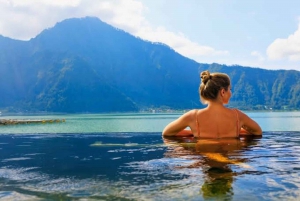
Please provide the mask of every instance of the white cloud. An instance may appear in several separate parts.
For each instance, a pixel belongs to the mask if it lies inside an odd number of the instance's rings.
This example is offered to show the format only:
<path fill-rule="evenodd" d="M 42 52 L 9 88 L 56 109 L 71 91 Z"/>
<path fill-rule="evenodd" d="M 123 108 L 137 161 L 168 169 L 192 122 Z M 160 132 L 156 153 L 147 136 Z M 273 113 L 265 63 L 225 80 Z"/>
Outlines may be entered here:
<path fill-rule="evenodd" d="M 148 21 L 144 18 L 143 13 L 147 9 L 142 3 L 137 0 L 53 0 L 0 0 L 0 34 L 6 36 L 17 39 L 27 40 L 35 36 L 45 29 L 53 26 L 58 22 L 68 18 L 78 17 L 93 16 L 97 17 L 106 22 L 116 27 L 126 31 L 141 38 L 151 41 L 164 43 L 176 50 L 178 52 L 190 58 L 196 58 L 200 56 L 209 56 L 228 55 L 229 51 L 220 51 L 208 46 L 201 45 L 188 39 L 184 34 L 171 32 L 162 27 L 155 27 L 150 25 Z"/>
<path fill-rule="evenodd" d="M 252 51 L 251 53 L 251 57 L 252 56 L 256 57 L 259 61 L 264 61 L 265 60 L 264 57 L 261 55 L 262 54 L 257 51 Z"/>
<path fill-rule="evenodd" d="M 196 43 L 190 40 L 182 33 L 177 33 L 171 32 L 167 30 L 163 27 L 152 28 L 149 26 L 147 26 L 142 28 L 135 34 L 138 36 L 147 40 L 151 41 L 160 42 L 166 44 L 174 49 L 181 54 L 186 56 L 192 58 L 200 56 L 208 56 L 221 55 L 225 55 L 229 54 L 228 51 L 218 51 L 211 47 L 207 46 L 203 46 Z"/>
<path fill-rule="evenodd" d="M 30 6 L 38 4 L 42 4 L 52 6 L 77 6 L 80 1 L 81 0 L 65 0 L 61 1 L 45 0 L 39 1 L 41 0 L 26 0 L 22 1 L 18 0 L 6 0 L 5 2 L 10 5 L 15 6 Z"/>
<path fill-rule="evenodd" d="M 300 61 L 300 24 L 299 22 L 298 28 L 295 32 L 288 37 L 289 38 L 283 39 L 280 38 L 276 39 L 272 44 L 271 43 L 267 49 L 267 52 L 268 58 L 272 60 L 287 59 L 291 61 Z"/>
<path fill-rule="evenodd" d="M 133 31 L 140 25 L 143 20 L 142 11 L 143 7 L 141 3 L 135 0 L 62 0 L 28 0 L 24 1 L 16 0 L 0 0 L 0 34 L 6 36 L 17 39 L 27 40 L 34 37 L 46 28 L 52 27 L 58 22 L 68 18 L 78 17 L 93 16 L 99 17 L 100 19 L 121 29 L 127 29 L 127 31 Z"/>

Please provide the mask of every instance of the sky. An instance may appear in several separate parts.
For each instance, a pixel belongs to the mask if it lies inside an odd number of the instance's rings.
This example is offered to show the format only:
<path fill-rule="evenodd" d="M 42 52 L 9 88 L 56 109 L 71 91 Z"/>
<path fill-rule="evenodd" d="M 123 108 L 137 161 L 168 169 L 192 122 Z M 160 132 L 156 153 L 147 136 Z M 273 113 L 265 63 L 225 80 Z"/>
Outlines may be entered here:
<path fill-rule="evenodd" d="M 292 69 L 300 71 L 300 0 L 295 0 L 0 0 L 0 35 L 19 40 L 29 40 L 37 35 L 45 29 L 53 27 L 56 23 L 69 18 L 79 18 L 89 16 L 94 16 L 111 25 L 143 39 L 154 42 L 160 42 L 169 46 L 179 53 L 200 63 L 216 63 L 230 65 L 237 65 L 270 69 Z"/>

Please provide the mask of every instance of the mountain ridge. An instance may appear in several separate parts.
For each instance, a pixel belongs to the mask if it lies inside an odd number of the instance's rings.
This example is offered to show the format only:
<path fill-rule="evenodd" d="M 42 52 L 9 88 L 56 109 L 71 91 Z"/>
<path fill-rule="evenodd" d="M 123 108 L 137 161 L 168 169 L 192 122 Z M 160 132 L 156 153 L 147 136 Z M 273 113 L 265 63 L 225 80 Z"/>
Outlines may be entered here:
<path fill-rule="evenodd" d="M 200 80 L 199 73 L 204 70 L 217 71 L 226 73 L 231 77 L 233 88 L 233 94 L 229 107 L 238 107 L 244 109 L 263 109 L 267 108 L 282 109 L 300 109 L 300 72 L 285 70 L 268 70 L 264 69 L 238 66 L 229 66 L 217 64 L 202 64 L 181 55 L 168 46 L 160 43 L 152 43 L 131 35 L 122 30 L 115 28 L 95 17 L 68 19 L 58 23 L 53 27 L 45 30 L 35 37 L 27 41 L 20 41 L 1 36 L 0 39 L 0 92 L 3 96 L 0 102 L 0 108 L 15 111 L 40 111 L 63 112 L 98 112 L 137 111 L 149 108 L 181 109 L 198 108 L 204 107 L 199 101 L 198 88 Z"/>

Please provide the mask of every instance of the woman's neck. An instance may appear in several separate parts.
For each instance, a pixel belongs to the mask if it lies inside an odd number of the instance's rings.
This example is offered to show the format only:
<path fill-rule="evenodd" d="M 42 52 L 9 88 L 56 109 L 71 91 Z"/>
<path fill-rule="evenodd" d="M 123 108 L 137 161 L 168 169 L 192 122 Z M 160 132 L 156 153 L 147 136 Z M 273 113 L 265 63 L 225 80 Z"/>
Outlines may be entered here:
<path fill-rule="evenodd" d="M 216 101 L 208 101 L 208 105 L 207 108 L 224 108 L 225 107 L 222 101 L 218 100 L 214 100 Z"/>

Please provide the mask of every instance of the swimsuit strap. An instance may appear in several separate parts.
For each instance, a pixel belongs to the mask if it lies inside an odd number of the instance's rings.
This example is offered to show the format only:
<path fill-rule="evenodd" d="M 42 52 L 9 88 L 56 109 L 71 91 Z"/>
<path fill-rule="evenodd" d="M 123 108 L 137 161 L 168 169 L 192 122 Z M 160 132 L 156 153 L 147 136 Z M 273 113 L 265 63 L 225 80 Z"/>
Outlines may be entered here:
<path fill-rule="evenodd" d="M 237 137 L 239 137 L 239 132 L 240 134 L 239 127 L 240 129 L 239 124 L 239 120 L 238 111 L 239 110 L 235 109 L 234 110 L 236 114 L 237 120 Z"/>
<path fill-rule="evenodd" d="M 240 133 L 239 128 L 240 128 L 239 125 L 239 119 L 238 110 L 236 109 L 232 109 L 235 111 L 237 120 L 236 119 L 237 130 L 236 128 L 237 132 L 236 130 L 237 134 L 237 136 L 238 138 Z M 198 117 L 197 113 L 198 115 L 198 109 L 195 113 L 195 117 L 197 126 L 197 132 L 199 138 L 200 136 L 200 131 Z"/>
<path fill-rule="evenodd" d="M 200 136 L 200 131 L 199 124 L 198 117 L 197 113 L 198 115 L 198 110 L 196 110 L 195 115 L 196 122 L 197 126 L 197 134 L 199 138 Z"/>

